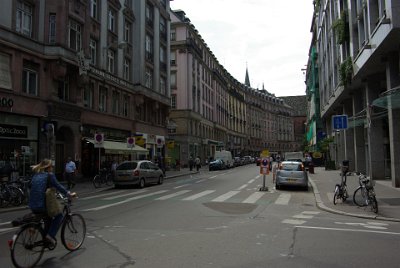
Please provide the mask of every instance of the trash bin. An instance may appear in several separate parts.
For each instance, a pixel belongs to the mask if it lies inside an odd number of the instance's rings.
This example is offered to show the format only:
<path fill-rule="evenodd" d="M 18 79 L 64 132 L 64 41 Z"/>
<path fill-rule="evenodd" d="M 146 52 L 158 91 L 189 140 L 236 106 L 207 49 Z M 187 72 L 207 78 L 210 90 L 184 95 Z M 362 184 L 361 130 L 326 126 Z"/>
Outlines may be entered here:
<path fill-rule="evenodd" d="M 310 174 L 314 174 L 314 166 L 313 162 L 309 162 L 308 166 L 308 170 Z"/>

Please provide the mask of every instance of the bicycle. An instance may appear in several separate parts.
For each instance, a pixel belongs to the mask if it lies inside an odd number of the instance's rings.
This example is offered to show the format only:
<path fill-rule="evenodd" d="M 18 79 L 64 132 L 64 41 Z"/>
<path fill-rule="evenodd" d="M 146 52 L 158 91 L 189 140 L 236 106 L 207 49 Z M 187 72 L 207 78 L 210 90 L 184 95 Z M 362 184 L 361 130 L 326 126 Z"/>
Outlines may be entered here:
<path fill-rule="evenodd" d="M 11 204 L 11 205 L 18 206 L 22 204 L 25 198 L 25 197 L 22 190 L 11 183 L 7 181 L 3 181 L 1 182 L 0 183 L 0 207 L 5 207 Z"/>
<path fill-rule="evenodd" d="M 95 188 L 99 188 L 103 186 L 103 184 L 110 186 L 113 184 L 112 176 L 110 172 L 105 168 L 104 168 L 100 170 L 99 174 L 95 175 L 94 179 L 93 180 L 93 184 Z"/>
<path fill-rule="evenodd" d="M 373 182 L 367 176 L 363 174 L 358 172 L 359 173 L 355 173 L 359 176 L 359 184 L 358 188 L 354 191 L 353 197 L 353 201 L 357 206 L 361 207 L 370 206 L 371 211 L 372 211 L 377 214 L 378 212 L 378 203 L 376 199 L 376 194 L 375 194 Z"/>
<path fill-rule="evenodd" d="M 349 169 L 348 162 L 344 162 L 346 161 L 342 162 L 344 163 L 341 168 L 341 184 L 336 184 L 334 193 L 333 200 L 334 205 L 336 205 L 339 198 L 340 200 L 341 198 L 342 202 L 345 202 L 348 197 L 347 186 L 347 174 Z"/>
<path fill-rule="evenodd" d="M 8 243 L 9 244 L 12 262 L 14 266 L 19 268 L 28 267 L 34 267 L 40 260 L 44 253 L 45 249 L 54 250 L 57 244 L 52 244 L 45 238 L 49 225 L 49 217 L 45 214 L 37 214 L 29 213 L 22 218 L 12 222 L 13 226 L 21 226 Z M 83 244 L 86 234 L 86 224 L 82 215 L 71 212 L 71 198 L 66 197 L 58 193 L 58 195 L 61 199 L 64 206 L 63 211 L 64 216 L 61 225 L 61 241 L 66 250 L 73 251 L 78 250 Z"/>

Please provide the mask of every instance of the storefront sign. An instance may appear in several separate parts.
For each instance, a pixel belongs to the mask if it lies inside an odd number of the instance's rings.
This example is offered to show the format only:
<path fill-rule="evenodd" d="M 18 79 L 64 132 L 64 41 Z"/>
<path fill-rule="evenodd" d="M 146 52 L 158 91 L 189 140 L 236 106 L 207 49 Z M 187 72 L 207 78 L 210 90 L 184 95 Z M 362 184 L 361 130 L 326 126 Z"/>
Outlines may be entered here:
<path fill-rule="evenodd" d="M 4 97 L 0 97 L 0 107 L 4 107 L 9 108 L 13 107 L 14 102 L 13 99 Z"/>
<path fill-rule="evenodd" d="M 0 124 L 0 137 L 4 137 L 21 138 L 27 138 L 27 136 L 28 130 L 26 126 L 21 126 L 4 124 Z"/>

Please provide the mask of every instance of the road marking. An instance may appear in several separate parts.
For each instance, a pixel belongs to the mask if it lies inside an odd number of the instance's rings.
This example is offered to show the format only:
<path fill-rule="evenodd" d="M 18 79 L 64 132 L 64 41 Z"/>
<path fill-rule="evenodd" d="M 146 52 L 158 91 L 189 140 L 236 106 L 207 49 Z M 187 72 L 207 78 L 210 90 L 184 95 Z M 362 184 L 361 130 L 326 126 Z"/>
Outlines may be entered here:
<path fill-rule="evenodd" d="M 394 235 L 400 235 L 400 233 L 392 232 L 378 231 L 372 230 L 354 229 L 333 228 L 323 227 L 305 226 L 296 226 L 294 227 L 308 229 L 326 230 L 339 231 L 351 232 L 355 232 L 374 233 L 383 234 Z"/>
<path fill-rule="evenodd" d="M 254 179 L 250 179 L 252 180 L 248 181 L 248 184 L 250 184 L 254 182 L 256 180 Z"/>
<path fill-rule="evenodd" d="M 174 187 L 174 189 L 177 189 L 188 186 L 191 184 L 185 184 L 178 186 Z"/>
<path fill-rule="evenodd" d="M 311 219 L 315 216 L 311 215 L 298 214 L 291 217 L 294 217 L 292 218 L 303 219 Z"/>
<path fill-rule="evenodd" d="M 282 205 L 288 205 L 289 202 L 291 197 L 291 194 L 283 193 L 279 195 L 279 196 L 275 202 L 275 204 Z"/>
<path fill-rule="evenodd" d="M 201 179 L 201 180 L 194 182 L 196 183 L 200 183 L 206 181 L 208 179 Z"/>
<path fill-rule="evenodd" d="M 226 200 L 239 193 L 241 191 L 230 191 L 212 200 L 212 202 L 222 202 Z"/>
<path fill-rule="evenodd" d="M 6 228 L 0 229 L 0 233 L 5 232 L 16 229 L 18 227 L 14 227 L 12 228 Z"/>
<path fill-rule="evenodd" d="M 138 191 L 125 194 L 118 195 L 106 198 L 103 198 L 103 200 L 110 200 L 119 199 L 117 198 L 133 195 L 140 194 L 149 190 L 143 189 Z"/>
<path fill-rule="evenodd" d="M 243 185 L 236 190 L 240 190 L 239 191 L 247 187 L 248 185 L 249 184 L 245 184 Z"/>
<path fill-rule="evenodd" d="M 83 200 L 87 200 L 97 198 L 111 195 L 115 194 L 116 192 L 111 192 L 109 193 L 101 194 L 88 197 L 80 198 L 78 199 Z M 118 191 L 117 193 L 122 193 L 127 191 L 128 190 L 124 190 L 122 191 Z"/>
<path fill-rule="evenodd" d="M 316 211 L 303 211 L 302 214 L 307 214 L 316 215 L 321 213 L 317 211 Z"/>
<path fill-rule="evenodd" d="M 12 223 L 9 221 L 7 222 L 0 223 L 0 227 L 2 225 L 8 225 Z"/>
<path fill-rule="evenodd" d="M 266 193 L 260 192 L 255 192 L 246 199 L 241 203 L 254 203 L 264 195 Z"/>
<path fill-rule="evenodd" d="M 215 176 L 212 176 L 208 179 L 212 179 L 217 177 L 217 175 L 213 175 Z"/>
<path fill-rule="evenodd" d="M 184 190 L 174 193 L 164 196 L 154 199 L 156 200 L 165 200 L 181 195 L 191 191 L 192 190 Z"/>
<path fill-rule="evenodd" d="M 106 205 L 92 208 L 88 209 L 80 210 L 83 211 L 96 211 L 107 208 L 119 205 L 135 200 L 142 198 L 151 196 L 167 192 L 169 190 L 162 190 L 160 191 L 154 192 L 146 194 L 133 197 L 127 199 L 122 201 Z"/>
<path fill-rule="evenodd" d="M 303 224 L 307 221 L 299 220 L 290 219 L 286 219 L 281 222 L 283 223 L 295 225 L 299 224 Z"/>
<path fill-rule="evenodd" d="M 208 190 L 201 192 L 197 194 L 193 195 L 183 199 L 182 200 L 186 201 L 190 200 L 194 200 L 198 198 L 202 197 L 211 193 L 215 192 L 215 190 Z"/>

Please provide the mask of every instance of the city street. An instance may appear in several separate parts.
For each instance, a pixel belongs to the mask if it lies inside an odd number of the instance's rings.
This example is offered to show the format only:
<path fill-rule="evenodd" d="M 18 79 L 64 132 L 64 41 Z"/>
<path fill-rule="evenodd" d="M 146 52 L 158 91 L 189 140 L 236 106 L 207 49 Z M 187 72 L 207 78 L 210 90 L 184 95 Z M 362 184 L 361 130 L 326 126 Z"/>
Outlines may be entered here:
<path fill-rule="evenodd" d="M 400 260 L 400 223 L 394 222 L 357 218 L 330 213 L 319 209 L 316 204 L 312 188 L 307 191 L 287 188 L 279 191 L 275 190 L 271 182 L 271 175 L 266 176 L 267 191 L 258 191 L 263 183 L 263 177 L 259 173 L 259 168 L 254 165 L 247 165 L 228 170 L 210 172 L 206 170 L 193 174 L 166 180 L 162 185 L 149 186 L 143 189 L 132 188 L 110 189 L 81 196 L 75 203 L 73 210 L 82 214 L 86 220 L 88 233 L 84 244 L 80 250 L 70 253 L 64 249 L 60 242 L 55 250 L 50 252 L 46 251 L 38 267 L 377 267 L 398 267 Z M 0 267 L 12 267 L 7 242 L 16 230 L 9 226 L 0 225 L 0 263 Z M 0 224 L 9 221 L 27 212 L 20 210 L 0 214 Z"/>

